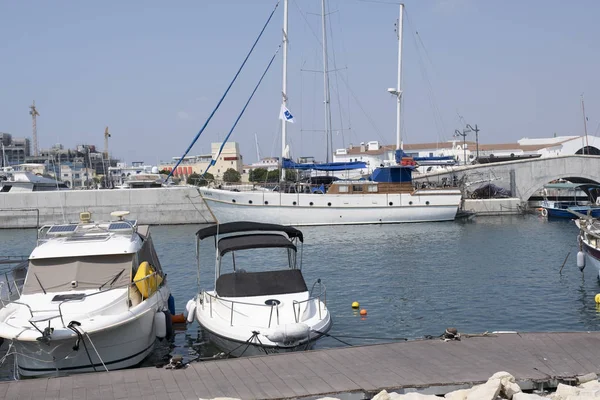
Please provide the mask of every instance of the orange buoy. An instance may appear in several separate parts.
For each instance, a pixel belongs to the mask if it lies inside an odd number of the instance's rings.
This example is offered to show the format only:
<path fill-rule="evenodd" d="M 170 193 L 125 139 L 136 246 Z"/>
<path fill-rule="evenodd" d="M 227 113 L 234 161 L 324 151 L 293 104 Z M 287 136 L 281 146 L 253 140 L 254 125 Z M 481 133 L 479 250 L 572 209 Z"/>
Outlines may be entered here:
<path fill-rule="evenodd" d="M 361 309 L 360 311 L 360 315 L 362 316 L 366 316 L 367 314 L 367 310 L 365 309 Z"/>
<path fill-rule="evenodd" d="M 172 316 L 172 323 L 185 323 L 186 321 L 186 319 L 183 313 L 179 314 L 177 314 Z"/>

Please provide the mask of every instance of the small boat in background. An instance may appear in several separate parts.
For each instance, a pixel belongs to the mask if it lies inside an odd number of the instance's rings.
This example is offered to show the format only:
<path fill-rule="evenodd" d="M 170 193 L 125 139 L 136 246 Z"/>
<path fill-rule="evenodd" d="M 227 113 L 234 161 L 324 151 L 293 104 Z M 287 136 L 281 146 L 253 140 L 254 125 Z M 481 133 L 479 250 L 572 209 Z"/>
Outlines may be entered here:
<path fill-rule="evenodd" d="M 596 218 L 600 217 L 600 185 L 587 183 L 583 184 L 567 183 L 556 183 L 544 185 L 543 194 L 544 199 L 541 204 L 541 210 L 542 216 L 546 216 L 549 218 L 564 218 L 573 219 L 577 218 L 575 213 L 579 213 L 585 215 L 590 215 Z M 549 200 L 548 190 L 553 190 L 555 193 L 555 200 Z M 587 197 L 587 200 L 580 200 L 582 194 Z M 564 200 L 565 197 L 569 199 Z"/>
<path fill-rule="evenodd" d="M 211 226 L 197 231 L 197 255 L 200 248 L 200 241 L 207 238 L 215 238 L 216 253 L 214 290 L 203 290 L 187 304 L 188 321 L 197 320 L 212 342 L 228 355 L 238 357 L 280 352 L 307 350 L 320 338 L 330 330 L 332 323 L 326 304 L 326 288 L 319 278 L 309 291 L 301 271 L 303 257 L 297 258 L 298 245 L 302 245 L 303 233 L 294 227 L 252 222 L 236 222 Z M 260 254 L 251 255 L 252 250 L 259 250 Z M 200 260 L 198 255 L 198 271 L 200 271 Z"/>
<path fill-rule="evenodd" d="M 578 241 L 580 250 L 577 255 L 577 265 L 582 271 L 589 262 L 598 272 L 598 277 L 600 280 L 600 221 L 588 215 L 577 214 L 575 215 L 580 218 L 575 220 L 575 223 L 580 230 L 578 236 Z"/>
<path fill-rule="evenodd" d="M 37 376 L 119 369 L 136 365 L 152 352 L 157 338 L 166 336 L 169 319 L 167 312 L 170 293 L 147 226 L 138 226 L 136 221 L 123 219 L 130 212 L 121 211 L 110 213 L 116 220 L 104 222 L 92 221 L 90 212 L 81 213 L 79 223 L 42 226 L 39 230 L 37 245 L 29 257 L 26 277 L 18 300 L 5 304 L 0 311 L 0 337 L 10 342 L 14 349 L 18 371 L 21 376 Z"/>

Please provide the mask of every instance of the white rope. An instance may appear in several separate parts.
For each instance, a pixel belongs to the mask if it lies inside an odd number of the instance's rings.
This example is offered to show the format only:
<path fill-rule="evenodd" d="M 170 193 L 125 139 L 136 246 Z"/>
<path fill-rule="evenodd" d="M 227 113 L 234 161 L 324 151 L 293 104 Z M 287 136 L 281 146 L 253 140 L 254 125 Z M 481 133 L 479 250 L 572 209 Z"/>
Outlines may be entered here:
<path fill-rule="evenodd" d="M 84 333 L 87 337 L 89 341 L 97 355 L 98 358 L 101 362 L 104 368 L 107 372 L 109 371 L 101 357 L 98 352 L 90 337 L 88 333 L 84 331 Z"/>

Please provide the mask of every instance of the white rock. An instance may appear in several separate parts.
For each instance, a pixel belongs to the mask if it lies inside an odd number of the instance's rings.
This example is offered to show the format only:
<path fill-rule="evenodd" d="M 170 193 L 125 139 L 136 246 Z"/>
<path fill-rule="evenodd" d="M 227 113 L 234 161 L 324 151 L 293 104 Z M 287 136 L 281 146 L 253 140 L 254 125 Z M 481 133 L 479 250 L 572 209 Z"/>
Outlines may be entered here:
<path fill-rule="evenodd" d="M 504 371 L 500 371 L 491 376 L 488 380 L 498 379 L 502 380 L 506 378 L 507 379 L 511 382 L 515 383 L 515 379 L 514 376 L 509 373 Z"/>
<path fill-rule="evenodd" d="M 519 392 L 521 393 L 517 393 L 513 396 L 513 400 L 544 400 L 548 399 L 548 398 L 540 396 L 536 394 L 530 394 Z"/>
<path fill-rule="evenodd" d="M 500 392 L 501 388 L 501 383 L 500 379 L 490 379 L 484 384 L 474 387 L 473 390 L 468 393 L 466 400 L 495 400 Z"/>
<path fill-rule="evenodd" d="M 461 389 L 451 392 L 447 393 L 444 397 L 449 400 L 466 400 L 468 393 L 473 389 Z"/>
<path fill-rule="evenodd" d="M 580 388 L 589 389 L 596 389 L 600 390 L 600 382 L 597 381 L 597 380 L 593 380 L 580 384 L 582 385 L 579 385 Z"/>
<path fill-rule="evenodd" d="M 440 400 L 440 397 L 433 395 L 427 395 L 416 393 L 409 393 L 400 395 L 400 394 L 393 393 L 393 397 L 391 393 L 389 397 L 393 400 Z"/>
<path fill-rule="evenodd" d="M 570 396 L 575 396 L 579 395 L 580 391 L 580 389 L 579 388 L 559 383 L 559 384 L 555 393 L 554 394 L 553 398 L 557 400 L 565 400 Z"/>
<path fill-rule="evenodd" d="M 519 385 L 513 381 L 512 383 L 509 379 L 510 378 L 503 378 L 501 381 L 502 388 L 501 391 L 503 393 L 504 397 L 508 399 L 512 399 L 515 394 L 521 392 L 521 389 Z"/>
<path fill-rule="evenodd" d="M 371 399 L 373 400 L 390 400 L 390 397 L 387 391 L 385 390 L 383 390 L 380 392 Z"/>
<path fill-rule="evenodd" d="M 579 376 L 577 378 L 577 383 L 580 384 L 581 384 L 592 381 L 596 381 L 598 380 L 598 376 L 594 373 L 590 373 L 585 375 Z"/>

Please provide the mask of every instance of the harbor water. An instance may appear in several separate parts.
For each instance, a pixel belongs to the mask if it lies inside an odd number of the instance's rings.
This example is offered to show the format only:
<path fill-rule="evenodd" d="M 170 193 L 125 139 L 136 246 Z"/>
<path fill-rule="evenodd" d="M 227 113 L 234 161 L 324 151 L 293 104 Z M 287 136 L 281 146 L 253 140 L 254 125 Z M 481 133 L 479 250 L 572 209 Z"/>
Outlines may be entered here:
<path fill-rule="evenodd" d="M 597 271 L 588 266 L 582 274 L 576 266 L 577 229 L 573 221 L 550 221 L 535 215 L 488 217 L 462 222 L 322 227 L 304 227 L 305 243 L 302 254 L 303 273 L 309 287 L 320 277 L 327 287 L 327 303 L 333 318 L 332 336 L 318 341 L 317 348 L 357 345 L 441 335 L 446 327 L 456 327 L 461 333 L 479 333 L 495 331 L 591 331 L 600 328 L 600 312 L 593 299 L 600 290 Z M 201 225 L 155 226 L 151 230 L 156 248 L 176 303 L 177 313 L 184 312 L 186 302 L 197 293 L 197 280 L 194 233 Z M 162 363 L 172 354 L 181 354 L 187 361 L 210 357 L 217 352 L 206 341 L 198 325 L 194 323 L 178 329 L 172 341 L 162 340 L 154 354 L 142 364 L 150 366 Z M 36 230 L 0 230 L 0 248 L 3 256 L 29 254 L 35 245 Z M 200 276 L 202 288 L 212 288 L 214 281 L 214 255 L 211 251 L 212 240 L 201 248 L 203 265 Z M 14 379 L 13 357 L 8 357 L 0 367 L 0 379 Z M 367 313 L 363 318 L 350 306 L 356 300 Z M 3 356 L 7 348 L 6 342 L 2 347 Z M 561 266 L 570 252 L 561 274 Z M 256 263 L 265 262 L 259 256 Z"/>

